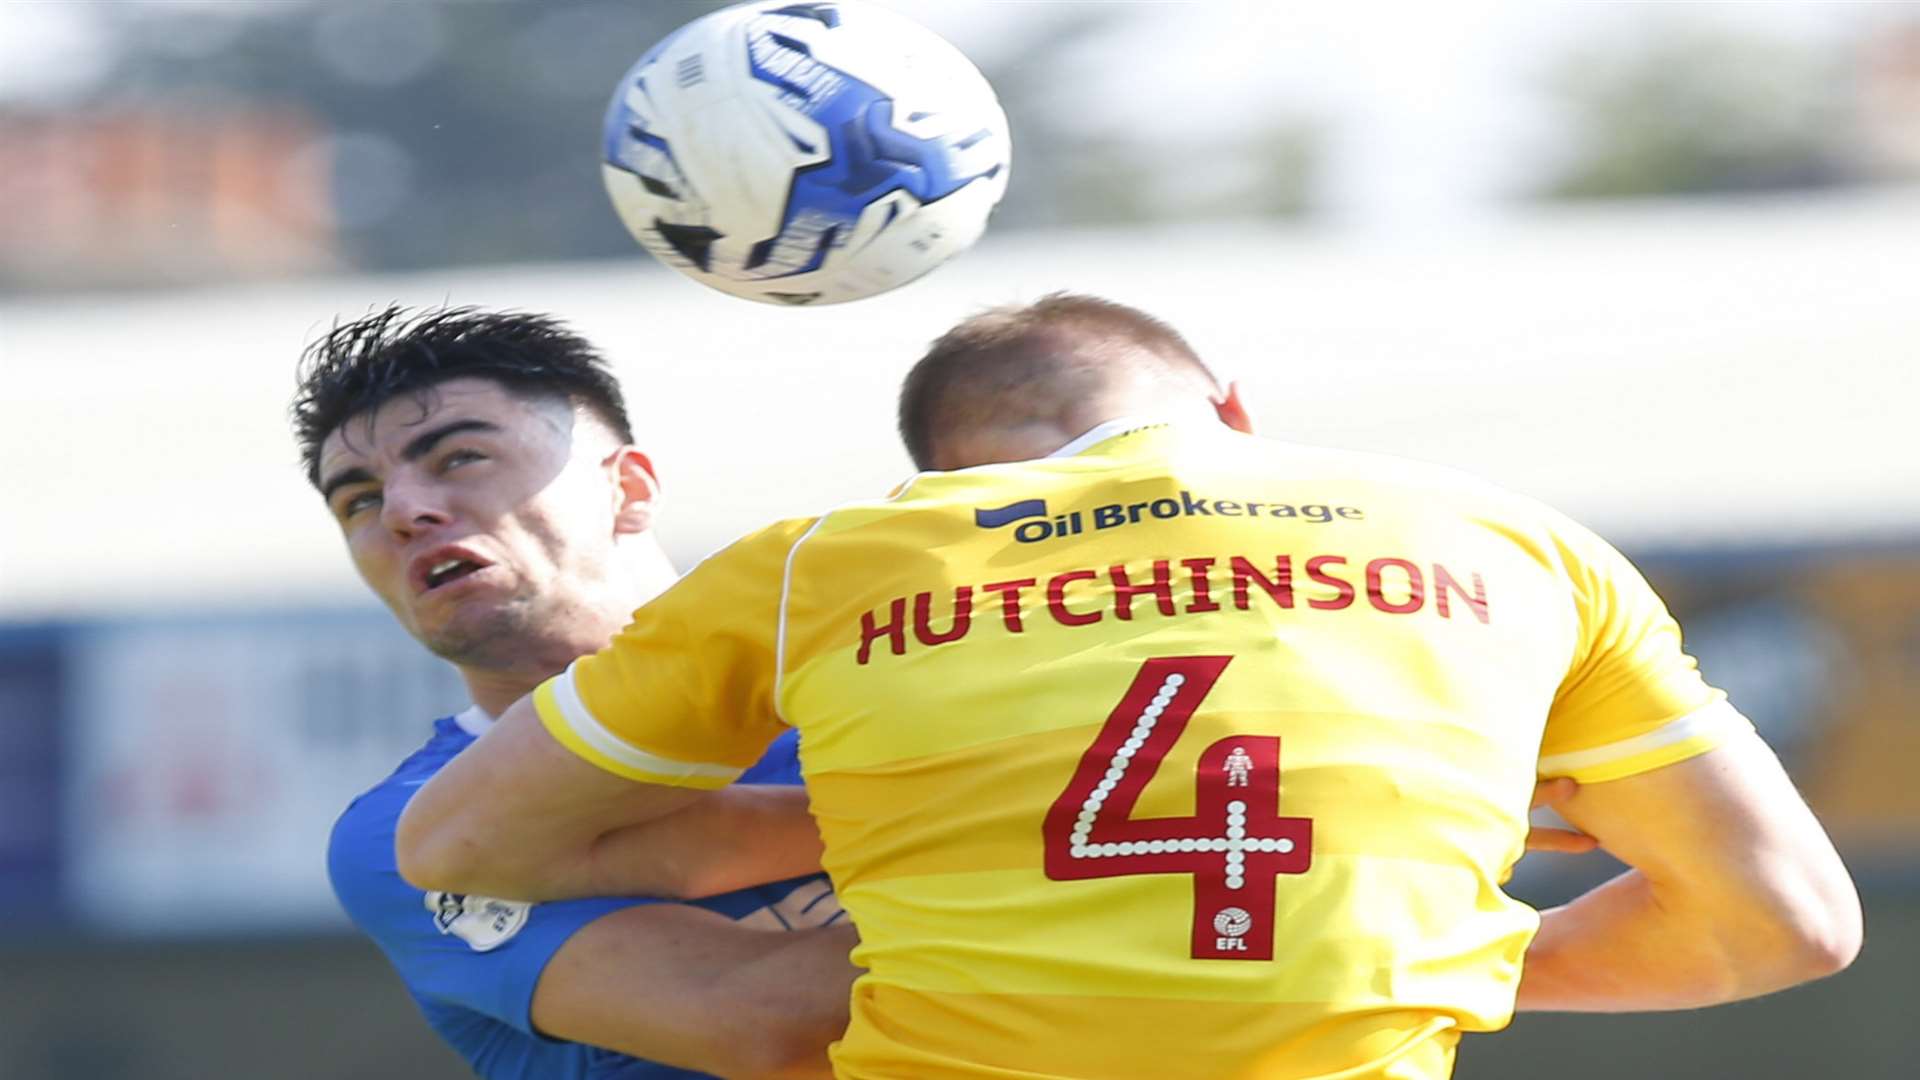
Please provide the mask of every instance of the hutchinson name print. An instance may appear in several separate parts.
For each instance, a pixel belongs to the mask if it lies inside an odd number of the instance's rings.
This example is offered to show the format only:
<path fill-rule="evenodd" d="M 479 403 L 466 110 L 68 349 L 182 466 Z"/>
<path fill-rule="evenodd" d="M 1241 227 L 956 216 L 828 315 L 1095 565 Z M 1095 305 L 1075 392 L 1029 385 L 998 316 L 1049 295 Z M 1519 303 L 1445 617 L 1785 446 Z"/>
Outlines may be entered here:
<path fill-rule="evenodd" d="M 1387 615 L 1417 615 L 1452 621 L 1459 614 L 1485 626 L 1492 621 L 1487 582 L 1479 571 L 1456 571 L 1440 563 L 1390 556 L 1362 560 L 1334 553 L 1303 557 L 1281 554 L 1255 557 L 1241 555 L 1154 559 L 1148 564 L 1073 568 L 1049 576 L 960 585 L 936 597 L 932 589 L 898 597 L 859 616 L 857 662 L 868 665 L 878 650 L 903 656 L 911 645 L 936 646 L 962 640 L 975 630 L 976 620 L 999 624 L 1005 633 L 1024 633 L 1030 616 L 1066 627 L 1092 626 L 1110 618 L 1122 621 L 1251 609 L 1257 604 L 1286 610 L 1335 611 L 1362 606 Z M 1296 568 L 1305 581 L 1296 585 Z"/>

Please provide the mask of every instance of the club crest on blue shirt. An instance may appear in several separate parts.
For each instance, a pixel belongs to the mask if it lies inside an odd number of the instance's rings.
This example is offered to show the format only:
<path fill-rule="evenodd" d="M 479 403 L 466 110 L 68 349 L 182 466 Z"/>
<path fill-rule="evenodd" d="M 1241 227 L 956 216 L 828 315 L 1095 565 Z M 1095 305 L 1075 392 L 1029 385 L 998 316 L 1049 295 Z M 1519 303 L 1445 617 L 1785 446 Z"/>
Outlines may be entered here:
<path fill-rule="evenodd" d="M 431 891 L 424 894 L 424 903 L 440 933 L 460 937 L 474 952 L 487 952 L 499 947 L 515 936 L 526 925 L 533 903 L 516 902 L 475 895 Z"/>

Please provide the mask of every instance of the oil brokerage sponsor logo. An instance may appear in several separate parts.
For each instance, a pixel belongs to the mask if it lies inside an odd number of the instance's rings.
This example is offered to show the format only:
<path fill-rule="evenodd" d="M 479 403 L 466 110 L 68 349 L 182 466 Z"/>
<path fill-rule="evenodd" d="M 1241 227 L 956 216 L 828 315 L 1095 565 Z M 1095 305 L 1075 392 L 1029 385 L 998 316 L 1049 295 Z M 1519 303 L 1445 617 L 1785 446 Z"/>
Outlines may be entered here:
<path fill-rule="evenodd" d="M 1318 503 L 1297 504 L 1286 502 L 1203 498 L 1183 489 L 1176 496 L 1133 502 L 1119 502 L 1051 514 L 1045 499 L 1029 499 L 994 508 L 975 508 L 976 527 L 995 530 L 1012 524 L 1014 540 L 1027 544 L 1142 523 L 1151 520 L 1169 520 L 1184 517 L 1255 518 L 1288 519 L 1323 524 L 1338 520 L 1364 521 L 1364 511 L 1359 507 Z"/>

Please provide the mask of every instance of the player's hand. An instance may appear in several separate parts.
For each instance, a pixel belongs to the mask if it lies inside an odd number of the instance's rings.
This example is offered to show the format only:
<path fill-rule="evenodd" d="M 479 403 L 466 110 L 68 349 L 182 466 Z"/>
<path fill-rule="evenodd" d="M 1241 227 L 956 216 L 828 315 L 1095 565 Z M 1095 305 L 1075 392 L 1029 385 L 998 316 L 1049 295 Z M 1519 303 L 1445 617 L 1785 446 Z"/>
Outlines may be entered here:
<path fill-rule="evenodd" d="M 1543 851 L 1565 853 L 1584 853 L 1594 850 L 1599 842 L 1593 837 L 1572 829 L 1534 825 L 1529 829 L 1525 845 L 1527 851 Z M 1578 783 L 1569 777 L 1558 777 L 1537 782 L 1531 802 L 1531 809 L 1558 806 L 1572 797 L 1578 790 Z"/>

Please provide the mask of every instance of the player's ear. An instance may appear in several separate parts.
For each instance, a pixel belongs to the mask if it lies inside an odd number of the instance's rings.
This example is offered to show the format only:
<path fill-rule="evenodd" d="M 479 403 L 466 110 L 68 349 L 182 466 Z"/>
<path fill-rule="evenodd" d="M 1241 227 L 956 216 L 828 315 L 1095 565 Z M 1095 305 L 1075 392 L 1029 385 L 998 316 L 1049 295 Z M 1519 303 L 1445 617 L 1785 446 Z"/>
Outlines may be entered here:
<path fill-rule="evenodd" d="M 1253 434 L 1253 424 L 1240 398 L 1237 382 L 1229 381 L 1222 390 L 1209 398 L 1220 420 L 1229 427 L 1237 431 L 1248 434 Z"/>
<path fill-rule="evenodd" d="M 614 523 L 616 534 L 639 534 L 649 530 L 654 516 L 654 504 L 660 491 L 651 461 L 643 452 L 629 444 L 616 449 L 602 464 L 610 470 L 615 481 L 616 502 Z"/>

